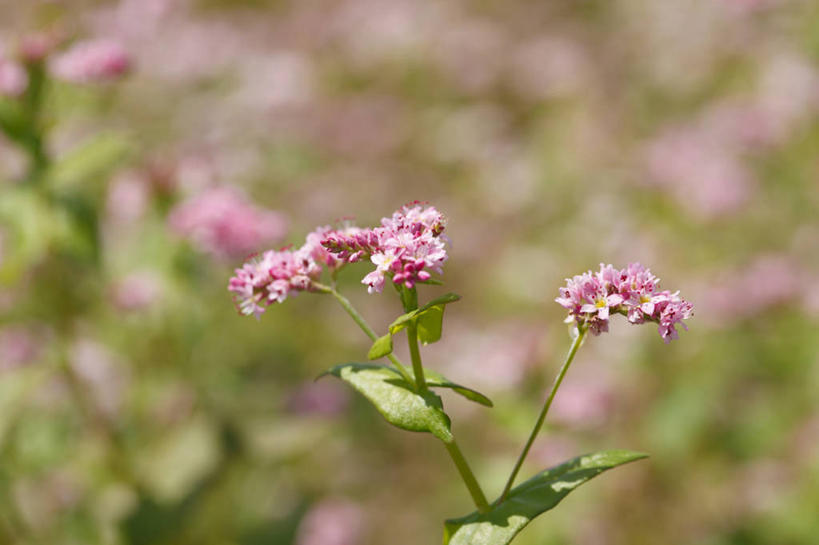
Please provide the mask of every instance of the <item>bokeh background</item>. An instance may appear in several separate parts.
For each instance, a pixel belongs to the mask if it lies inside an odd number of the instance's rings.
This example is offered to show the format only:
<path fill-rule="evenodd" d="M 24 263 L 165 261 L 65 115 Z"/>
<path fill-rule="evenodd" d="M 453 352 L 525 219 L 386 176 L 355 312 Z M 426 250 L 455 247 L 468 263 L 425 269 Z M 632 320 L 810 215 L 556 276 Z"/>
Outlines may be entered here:
<path fill-rule="evenodd" d="M 423 288 L 422 298 L 456 290 L 464 299 L 448 308 L 442 341 L 423 350 L 426 364 L 493 397 L 494 410 L 443 394 L 459 440 L 490 497 L 499 492 L 570 340 L 555 298 L 564 278 L 606 262 L 641 261 L 695 305 L 695 315 L 681 339 L 665 346 L 652 327 L 631 327 L 623 320 L 582 348 L 522 475 L 587 451 L 622 447 L 651 453 L 652 458 L 611 472 L 576 492 L 521 534 L 519 544 L 637 545 L 659 543 L 718 545 L 816 544 L 819 527 L 819 6 L 810 0 L 575 1 L 223 0 L 0 1 L 1 115 L 27 95 L 12 79 L 26 43 L 45 43 L 45 64 L 85 39 L 119 44 L 128 59 L 127 73 L 72 83 L 48 75 L 38 120 L 47 164 L 33 177 L 29 140 L 0 136 L 0 543 L 21 544 L 405 545 L 440 542 L 441 520 L 471 511 L 469 496 L 436 439 L 392 429 L 359 397 L 332 380 L 312 382 L 317 373 L 336 363 L 363 360 L 369 343 L 331 298 L 306 294 L 270 309 L 259 321 L 237 315 L 226 288 L 228 277 L 250 252 L 301 242 L 307 231 L 349 216 L 368 226 L 411 199 L 427 200 L 447 214 L 452 242 L 442 288 Z M 339 284 L 379 332 L 402 310 L 392 292 L 369 296 L 358 281 L 370 268 L 358 264 L 345 270 Z"/>

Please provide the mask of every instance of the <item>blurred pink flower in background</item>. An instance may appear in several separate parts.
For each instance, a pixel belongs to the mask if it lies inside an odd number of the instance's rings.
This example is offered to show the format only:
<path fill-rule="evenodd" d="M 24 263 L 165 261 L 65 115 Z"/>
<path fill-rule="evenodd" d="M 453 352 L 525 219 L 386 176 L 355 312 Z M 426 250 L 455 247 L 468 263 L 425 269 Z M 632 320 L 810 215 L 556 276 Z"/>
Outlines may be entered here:
<path fill-rule="evenodd" d="M 141 270 L 129 274 L 115 283 L 113 287 L 112 299 L 114 304 L 118 309 L 126 311 L 134 311 L 143 310 L 149 307 L 161 297 L 162 293 L 161 276 L 154 270 Z"/>
<path fill-rule="evenodd" d="M 102 39 L 77 42 L 71 48 L 55 57 L 52 61 L 51 67 L 55 76 L 70 82 L 83 84 L 90 83 L 101 83 L 116 80 L 129 71 L 132 63 L 129 55 L 120 43 L 112 40 Z"/>
<path fill-rule="evenodd" d="M 340 50 L 354 67 L 369 68 L 383 62 L 410 57 L 415 49 L 423 46 L 425 38 L 433 20 L 435 8 L 428 4 L 421 4 L 407 0 L 394 0 L 390 2 L 384 2 L 377 0 L 350 0 L 338 3 L 338 8 L 332 15 L 330 32 L 337 42 Z"/>
<path fill-rule="evenodd" d="M 554 421 L 572 427 L 592 428 L 604 424 L 611 409 L 614 401 L 615 386 L 614 379 L 610 371 L 599 365 L 593 368 L 586 366 L 573 369 L 564 382 L 555 398 L 550 414 Z"/>
<path fill-rule="evenodd" d="M 538 467 L 549 467 L 567 460 L 577 455 L 580 451 L 580 447 L 575 440 L 567 436 L 552 432 L 547 440 L 534 442 L 529 459 L 532 464 Z"/>
<path fill-rule="evenodd" d="M 107 194 L 106 211 L 108 216 L 114 223 L 128 225 L 134 223 L 143 217 L 148 207 L 150 195 L 149 181 L 141 174 L 134 171 L 128 171 L 118 175 L 110 184 Z"/>
<path fill-rule="evenodd" d="M 44 332 L 38 332 L 30 328 L 17 325 L 11 325 L 0 330 L 0 371 L 5 371 L 13 369 L 35 362 L 39 357 L 45 343 Z"/>
<path fill-rule="evenodd" d="M 754 90 L 745 96 L 728 99 L 707 109 L 692 121 L 667 127 L 644 149 L 649 180 L 669 193 L 693 216 L 708 220 L 740 211 L 750 202 L 757 184 L 747 159 L 751 152 L 766 151 L 785 142 L 819 107 L 819 73 L 804 59 L 785 53 L 770 55 L 761 67 Z"/>
<path fill-rule="evenodd" d="M 58 32 L 37 32 L 30 33 L 22 37 L 19 44 L 19 52 L 20 56 L 25 62 L 32 63 L 41 61 L 47 58 L 60 43 L 62 38 Z"/>
<path fill-rule="evenodd" d="M 18 511 L 26 518 L 26 523 L 40 527 L 47 527 L 54 524 L 59 514 L 72 510 L 83 498 L 85 492 L 81 477 L 71 468 L 55 468 L 42 475 L 29 475 L 15 481 L 11 492 Z"/>
<path fill-rule="evenodd" d="M 28 85 L 28 77 L 24 68 L 17 63 L 5 58 L 0 52 L 0 95 L 12 97 L 18 97 L 24 93 Z"/>
<path fill-rule="evenodd" d="M 299 527 L 296 540 L 296 545 L 359 545 L 364 536 L 364 511 L 360 506 L 347 500 L 339 499 L 326 499 L 311 507 L 302 520 Z"/>
<path fill-rule="evenodd" d="M 243 257 L 257 251 L 265 245 L 279 240 L 285 235 L 287 228 L 287 221 L 280 213 L 260 208 L 249 202 L 240 191 L 231 187 L 223 186 L 208 189 L 175 207 L 169 216 L 169 226 L 176 234 L 189 240 L 199 250 L 221 258 Z"/>
<path fill-rule="evenodd" d="M 69 363 L 81 382 L 87 389 L 89 396 L 100 413 L 108 418 L 113 418 L 117 415 L 125 400 L 125 394 L 130 382 L 130 373 L 124 362 L 120 361 L 107 347 L 95 341 L 88 339 L 81 339 L 72 345 L 69 352 Z"/>
<path fill-rule="evenodd" d="M 801 125 L 809 123 L 812 115 L 819 111 L 819 73 L 815 64 L 809 59 L 791 52 L 777 52 L 768 56 L 762 65 L 755 96 L 755 104 L 767 121 L 771 131 L 773 144 L 781 144 Z"/>
<path fill-rule="evenodd" d="M 445 333 L 442 341 L 427 347 L 431 361 L 441 361 L 442 370 L 450 379 L 463 384 L 467 384 L 488 392 L 496 392 L 512 389 L 524 380 L 528 372 L 540 362 L 540 351 L 543 340 L 542 325 L 511 322 L 507 321 L 491 328 L 455 321 L 449 318 L 445 327 Z"/>
<path fill-rule="evenodd" d="M 455 21 L 443 27 L 442 31 L 433 37 L 437 46 L 433 48 L 434 58 L 440 66 L 442 74 L 451 79 L 463 91 L 470 94 L 480 94 L 497 84 L 506 61 L 505 49 L 506 39 L 500 26 L 489 20 L 474 19 L 463 21 Z"/>
<path fill-rule="evenodd" d="M 296 51 L 278 51 L 256 58 L 249 58 L 241 67 L 242 82 L 236 98 L 247 107 L 265 110 L 301 106 L 311 102 L 317 85 L 314 65 L 309 56 Z"/>
<path fill-rule="evenodd" d="M 511 83 L 516 92 L 525 98 L 532 100 L 540 100 L 564 96 L 570 96 L 581 92 L 589 86 L 590 71 L 589 62 L 579 43 L 571 39 L 557 37 L 550 34 L 537 37 L 518 46 L 514 52 L 511 62 Z"/>
<path fill-rule="evenodd" d="M 348 390 L 335 382 L 329 381 L 308 381 L 296 387 L 288 397 L 286 405 L 288 411 L 298 414 L 307 415 L 322 415 L 329 416 L 339 414 L 347 408 L 350 400 Z"/>
<path fill-rule="evenodd" d="M 805 272 L 793 259 L 785 255 L 761 255 L 744 267 L 723 271 L 715 278 L 708 280 L 699 297 L 704 307 L 702 315 L 713 324 L 729 324 L 737 320 L 755 316 L 774 306 L 803 299 L 805 285 L 810 285 Z"/>
<path fill-rule="evenodd" d="M 691 214 L 702 219 L 711 219 L 739 211 L 749 200 L 755 184 L 753 176 L 733 151 L 700 127 L 684 126 L 666 130 L 648 146 L 646 153 L 649 177 L 653 183 L 667 191 Z"/>
<path fill-rule="evenodd" d="M 739 14 L 749 14 L 759 11 L 773 8 L 783 3 L 783 0 L 722 0 L 723 3 L 731 10 Z"/>

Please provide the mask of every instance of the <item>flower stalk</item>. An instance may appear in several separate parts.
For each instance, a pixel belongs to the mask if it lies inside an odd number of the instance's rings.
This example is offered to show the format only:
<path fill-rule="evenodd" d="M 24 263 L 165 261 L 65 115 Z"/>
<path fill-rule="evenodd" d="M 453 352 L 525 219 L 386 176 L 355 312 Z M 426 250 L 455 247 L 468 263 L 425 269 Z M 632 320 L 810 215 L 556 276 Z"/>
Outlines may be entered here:
<path fill-rule="evenodd" d="M 581 325 L 568 352 L 565 360 L 558 374 L 553 383 L 551 391 L 546 399 L 535 424 L 524 447 L 519 456 L 502 492 L 497 502 L 498 504 L 503 502 L 511 489 L 524 461 L 528 454 L 536 438 L 542 427 L 557 391 L 561 384 L 569 367 L 584 339 L 587 329 Z"/>

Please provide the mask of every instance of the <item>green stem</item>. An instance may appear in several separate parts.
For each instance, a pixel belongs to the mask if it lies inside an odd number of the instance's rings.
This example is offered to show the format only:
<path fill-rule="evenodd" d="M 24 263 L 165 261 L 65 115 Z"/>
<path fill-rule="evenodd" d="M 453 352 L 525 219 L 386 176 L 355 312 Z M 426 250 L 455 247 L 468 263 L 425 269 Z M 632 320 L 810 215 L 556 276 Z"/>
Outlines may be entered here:
<path fill-rule="evenodd" d="M 42 105 L 47 83 L 45 65 L 40 61 L 27 65 L 28 87 L 22 101 L 27 121 L 28 131 L 24 142 L 24 146 L 29 156 L 29 164 L 28 173 L 26 178 L 28 182 L 36 185 L 41 182 L 48 167 L 50 160 L 45 150 L 45 132 L 42 121 Z"/>
<path fill-rule="evenodd" d="M 415 377 L 415 383 L 418 391 L 423 394 L 427 389 L 423 367 L 418 345 L 417 332 L 417 327 L 414 322 L 410 322 L 407 327 L 407 336 L 413 370 Z"/>
<path fill-rule="evenodd" d="M 536 437 L 541 429 L 547 414 L 558 389 L 575 355 L 581 344 L 586 333 L 586 328 L 581 326 L 568 352 L 565 360 L 552 386 L 551 392 L 545 401 L 535 425 L 522 451 L 519 456 L 515 465 L 497 502 L 502 503 L 511 489 L 524 461 L 530 450 Z"/>
<path fill-rule="evenodd" d="M 461 477 L 468 489 L 477 508 L 480 513 L 485 513 L 489 511 L 489 505 L 483 492 L 472 471 L 454 439 L 450 442 L 445 444 L 447 450 L 455 464 Z"/>
<path fill-rule="evenodd" d="M 353 306 L 349 300 L 334 288 L 317 283 L 314 283 L 314 288 L 321 293 L 329 293 L 334 297 L 360 328 L 367 335 L 370 340 L 374 341 L 379 337 L 360 314 Z M 387 357 L 396 368 L 408 384 L 414 384 L 413 379 L 399 359 L 390 353 Z"/>
<path fill-rule="evenodd" d="M 488 512 L 489 506 L 484 494 L 468 463 L 453 438 L 450 442 L 444 444 L 471 496 L 479 512 L 483 513 Z M 347 298 L 342 295 L 334 288 L 318 283 L 313 283 L 314 289 L 319 292 L 332 294 L 347 312 L 371 340 L 375 341 L 378 337 L 361 315 L 355 309 Z M 413 338 L 415 342 L 410 342 L 410 350 L 413 360 L 413 369 L 420 369 L 421 381 L 417 381 L 418 373 L 416 373 L 416 382 L 410 377 L 402 363 L 392 354 L 388 354 L 388 359 L 393 363 L 409 384 L 416 383 L 420 392 L 428 390 L 423 375 L 423 369 L 417 343 L 417 332 L 413 326 Z M 413 293 L 409 295 L 410 300 L 407 306 L 411 306 L 413 299 L 417 309 L 417 296 Z M 401 301 L 406 301 L 403 296 Z"/>
<path fill-rule="evenodd" d="M 417 326 L 415 321 L 410 321 L 407 327 L 407 337 L 416 387 L 418 392 L 422 393 L 426 391 L 427 387 L 422 363 L 418 345 L 417 332 Z M 418 303 L 417 290 L 414 288 L 409 289 L 404 286 L 400 286 L 399 293 L 405 312 L 410 312 L 418 308 Z"/>

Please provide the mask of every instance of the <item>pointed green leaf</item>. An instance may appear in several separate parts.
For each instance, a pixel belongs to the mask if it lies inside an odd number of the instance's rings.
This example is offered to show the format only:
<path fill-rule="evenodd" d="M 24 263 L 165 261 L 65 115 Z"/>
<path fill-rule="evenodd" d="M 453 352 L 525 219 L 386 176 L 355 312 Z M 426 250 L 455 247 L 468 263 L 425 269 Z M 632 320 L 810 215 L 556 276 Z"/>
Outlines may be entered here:
<path fill-rule="evenodd" d="M 128 156 L 133 148 L 131 140 L 122 134 L 110 132 L 96 135 L 82 142 L 62 156 L 57 159 L 53 167 L 51 175 L 54 186 L 62 188 L 77 187 L 88 189 L 89 184 L 101 184 Z"/>
<path fill-rule="evenodd" d="M 444 309 L 444 305 L 436 305 L 426 310 L 417 317 L 417 325 L 418 339 L 425 345 L 436 342 L 442 337 L 442 328 Z"/>
<path fill-rule="evenodd" d="M 345 381 L 369 400 L 388 422 L 403 430 L 419 432 L 430 432 L 438 438 L 447 443 L 452 441 L 449 417 L 444 413 L 440 397 L 428 390 L 422 395 L 414 391 L 414 387 L 406 382 L 397 370 L 391 368 L 370 364 L 348 363 L 332 368 L 321 375 L 331 374 Z"/>
<path fill-rule="evenodd" d="M 377 339 L 372 345 L 368 353 L 368 360 L 374 360 L 380 358 L 392 353 L 393 347 L 392 338 L 390 334 L 387 334 Z"/>
<path fill-rule="evenodd" d="M 442 316 L 443 310 L 443 306 L 456 301 L 460 300 L 460 296 L 454 293 L 449 293 L 434 299 L 417 309 L 400 316 L 390 324 L 389 329 L 390 334 L 394 334 L 407 326 L 412 320 L 417 320 L 425 314 L 429 312 L 438 313 Z"/>
<path fill-rule="evenodd" d="M 420 308 L 419 310 L 423 310 L 433 306 L 444 305 L 455 302 L 459 301 L 462 297 L 460 295 L 453 293 L 447 293 L 430 301 Z"/>
<path fill-rule="evenodd" d="M 542 472 L 511 490 L 508 496 L 502 503 L 492 506 L 491 511 L 483 515 L 475 512 L 462 518 L 447 520 L 445 525 L 443 545 L 507 545 L 532 519 L 556 506 L 561 500 L 573 490 L 590 479 L 611 468 L 646 457 L 645 454 L 622 450 L 611 450 L 589 454 L 572 459 Z"/>
<path fill-rule="evenodd" d="M 488 407 L 493 407 L 492 401 L 485 395 L 475 390 L 452 382 L 439 373 L 425 368 L 424 371 L 426 382 L 429 387 L 438 387 L 449 388 L 460 395 L 472 401 Z"/>

